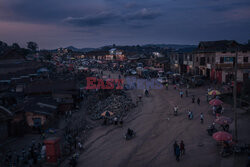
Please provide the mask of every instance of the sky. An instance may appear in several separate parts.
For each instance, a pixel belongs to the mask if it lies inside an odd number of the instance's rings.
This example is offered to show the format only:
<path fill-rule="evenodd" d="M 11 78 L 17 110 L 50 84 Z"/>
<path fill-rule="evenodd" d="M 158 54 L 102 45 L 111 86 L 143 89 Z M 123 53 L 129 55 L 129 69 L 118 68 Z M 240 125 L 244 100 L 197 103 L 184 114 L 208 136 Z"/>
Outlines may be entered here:
<path fill-rule="evenodd" d="M 74 46 L 79 48 L 92 47 L 97 47 L 114 44 L 118 45 L 169 44 L 197 44 L 201 41 L 232 39 L 245 44 L 250 38 L 250 0 L 0 0 L 0 40 L 12 44 L 14 41 L 25 47 L 27 41 L 34 41 L 38 43 L 40 49 L 52 49 L 60 47 Z"/>

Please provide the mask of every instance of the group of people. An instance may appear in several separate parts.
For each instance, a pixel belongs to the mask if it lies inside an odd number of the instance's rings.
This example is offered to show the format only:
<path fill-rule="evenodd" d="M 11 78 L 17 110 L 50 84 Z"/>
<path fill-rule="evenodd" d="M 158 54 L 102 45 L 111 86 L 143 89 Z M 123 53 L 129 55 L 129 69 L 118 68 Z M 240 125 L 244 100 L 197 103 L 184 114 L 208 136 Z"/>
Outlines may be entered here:
<path fill-rule="evenodd" d="M 192 103 L 195 103 L 195 96 L 193 94 L 192 99 Z M 197 100 L 197 104 L 200 105 L 200 98 L 198 96 Z"/>
<path fill-rule="evenodd" d="M 173 146 L 174 146 L 174 154 L 176 158 L 176 161 L 180 161 L 180 156 L 183 156 L 185 153 L 185 145 L 183 141 L 182 139 L 179 145 L 176 140 Z"/>

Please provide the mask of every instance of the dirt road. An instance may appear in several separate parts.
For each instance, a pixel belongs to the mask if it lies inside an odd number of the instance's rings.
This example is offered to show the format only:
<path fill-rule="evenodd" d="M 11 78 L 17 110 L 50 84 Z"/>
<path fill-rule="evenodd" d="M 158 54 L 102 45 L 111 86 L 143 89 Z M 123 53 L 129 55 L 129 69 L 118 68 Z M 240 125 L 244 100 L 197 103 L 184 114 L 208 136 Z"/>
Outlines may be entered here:
<path fill-rule="evenodd" d="M 207 126 L 213 122 L 214 118 L 209 110 L 211 109 L 205 99 L 205 90 L 190 90 L 189 96 L 193 94 L 201 98 L 201 105 L 191 103 L 191 96 L 180 98 L 179 93 L 170 86 L 169 90 L 162 89 L 160 90 L 150 90 L 150 97 L 143 97 L 143 102 L 138 105 L 140 106 L 132 111 L 124 121 L 124 127 L 120 128 L 115 126 L 101 126 L 94 129 L 88 141 L 85 145 L 86 149 L 79 159 L 79 166 L 100 167 L 143 167 L 150 166 L 154 167 L 169 166 L 186 166 L 190 167 L 201 166 L 203 167 L 208 166 L 228 166 L 226 167 L 235 166 L 233 156 L 225 159 L 220 158 L 219 153 L 219 149 L 212 137 L 207 135 L 206 130 Z M 186 153 L 178 163 L 175 159 L 173 148 L 173 144 L 176 139 L 179 143 L 182 139 L 186 146 Z M 128 127 L 129 127 L 136 131 L 136 137 L 130 141 L 126 141 L 123 137 Z M 187 118 L 187 108 L 194 112 L 194 120 L 188 120 Z M 173 109 L 174 105 L 178 105 L 179 109 L 179 116 L 173 116 Z M 133 98 L 143 90 L 134 90 L 129 92 Z M 205 120 L 203 125 L 200 122 L 200 113 L 203 112 Z"/>

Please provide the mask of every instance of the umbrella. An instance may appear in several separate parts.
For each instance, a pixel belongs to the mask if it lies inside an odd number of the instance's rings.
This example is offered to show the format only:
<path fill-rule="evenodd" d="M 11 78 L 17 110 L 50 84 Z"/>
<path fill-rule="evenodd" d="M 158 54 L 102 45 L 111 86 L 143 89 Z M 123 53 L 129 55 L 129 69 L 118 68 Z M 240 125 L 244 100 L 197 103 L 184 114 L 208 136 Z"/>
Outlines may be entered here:
<path fill-rule="evenodd" d="M 105 117 L 106 115 L 106 117 L 111 116 L 114 114 L 115 113 L 113 113 L 109 111 L 106 111 L 104 112 L 100 115 Z"/>
<path fill-rule="evenodd" d="M 210 105 L 217 106 L 221 105 L 223 102 L 221 100 L 217 99 L 212 99 L 209 103 Z"/>
<path fill-rule="evenodd" d="M 231 124 L 233 121 L 233 119 L 228 117 L 223 116 L 219 116 L 221 117 L 216 118 L 214 122 L 218 124 L 222 124 L 220 125 L 225 124 Z"/>
<path fill-rule="evenodd" d="M 229 133 L 222 131 L 218 131 L 220 132 L 217 132 L 213 134 L 213 138 L 217 141 L 228 141 L 232 140 L 232 135 Z"/>
<path fill-rule="evenodd" d="M 210 95 L 220 95 L 221 93 L 217 90 L 213 90 L 207 93 Z"/>

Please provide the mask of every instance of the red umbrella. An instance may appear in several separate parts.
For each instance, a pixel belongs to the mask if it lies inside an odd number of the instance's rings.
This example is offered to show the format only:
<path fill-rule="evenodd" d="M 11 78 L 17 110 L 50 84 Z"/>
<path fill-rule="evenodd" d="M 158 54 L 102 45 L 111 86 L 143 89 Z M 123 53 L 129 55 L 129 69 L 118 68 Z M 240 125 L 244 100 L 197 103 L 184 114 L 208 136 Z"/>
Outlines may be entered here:
<path fill-rule="evenodd" d="M 214 106 L 218 106 L 222 104 L 223 102 L 221 100 L 217 99 L 214 99 L 210 101 L 209 104 Z"/>
<path fill-rule="evenodd" d="M 233 121 L 233 119 L 228 117 L 222 116 L 219 117 L 214 120 L 214 122 L 222 125 L 223 124 L 231 124 Z"/>
<path fill-rule="evenodd" d="M 218 131 L 220 132 L 217 132 L 213 134 L 213 138 L 217 141 L 228 141 L 232 140 L 232 135 L 229 133 L 222 131 Z"/>

